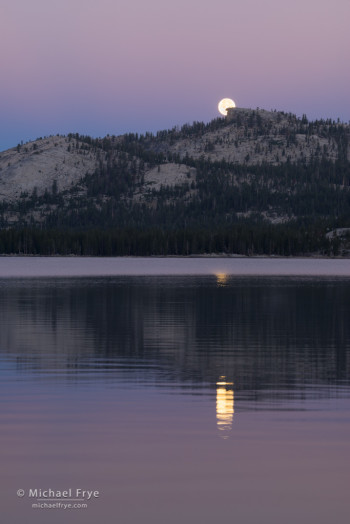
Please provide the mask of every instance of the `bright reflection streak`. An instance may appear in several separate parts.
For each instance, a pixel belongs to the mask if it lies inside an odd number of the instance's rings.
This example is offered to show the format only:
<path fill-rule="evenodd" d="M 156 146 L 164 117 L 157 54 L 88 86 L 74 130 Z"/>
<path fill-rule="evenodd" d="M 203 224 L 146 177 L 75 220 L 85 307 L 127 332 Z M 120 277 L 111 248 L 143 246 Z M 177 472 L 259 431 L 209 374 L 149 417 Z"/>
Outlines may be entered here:
<path fill-rule="evenodd" d="M 216 277 L 218 286 L 222 286 L 226 285 L 228 279 L 228 275 L 224 273 L 216 273 Z"/>
<path fill-rule="evenodd" d="M 234 413 L 234 392 L 232 388 L 233 384 L 232 382 L 226 382 L 224 377 L 220 377 L 220 381 L 216 383 L 217 387 L 216 394 L 216 411 L 217 425 L 220 432 L 222 432 L 222 438 L 226 439 L 230 436 L 227 433 L 232 429 L 232 425 Z"/>

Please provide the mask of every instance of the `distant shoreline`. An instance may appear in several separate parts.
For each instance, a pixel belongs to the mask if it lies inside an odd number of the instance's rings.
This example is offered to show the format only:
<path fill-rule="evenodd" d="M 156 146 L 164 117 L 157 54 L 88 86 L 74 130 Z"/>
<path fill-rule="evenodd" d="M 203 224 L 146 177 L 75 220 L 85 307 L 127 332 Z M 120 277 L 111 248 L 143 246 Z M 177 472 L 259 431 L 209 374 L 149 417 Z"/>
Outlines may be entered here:
<path fill-rule="evenodd" d="M 132 259 L 197 259 L 195 258 L 204 259 L 283 259 L 287 260 L 298 259 L 302 259 L 343 260 L 350 259 L 350 253 L 346 255 L 338 255 L 306 254 L 285 256 L 272 254 L 270 255 L 255 255 L 212 253 L 208 254 L 173 255 L 92 255 L 86 255 L 68 254 L 64 255 L 60 254 L 45 255 L 35 254 L 0 254 L 0 258 L 63 258 L 61 259 L 77 258 L 88 259 L 86 258 L 107 259 L 111 258 Z"/>

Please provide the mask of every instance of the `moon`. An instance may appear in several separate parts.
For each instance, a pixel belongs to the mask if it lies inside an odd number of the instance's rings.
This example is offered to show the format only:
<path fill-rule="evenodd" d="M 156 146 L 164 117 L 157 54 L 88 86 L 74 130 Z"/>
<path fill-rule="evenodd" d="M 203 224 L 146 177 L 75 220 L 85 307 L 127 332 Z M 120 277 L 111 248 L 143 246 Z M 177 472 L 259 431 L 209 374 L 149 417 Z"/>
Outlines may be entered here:
<path fill-rule="evenodd" d="M 225 116 L 227 115 L 227 109 L 236 107 L 236 106 L 235 102 L 231 99 L 227 98 L 225 98 L 221 100 L 218 105 L 218 109 L 221 114 Z"/>

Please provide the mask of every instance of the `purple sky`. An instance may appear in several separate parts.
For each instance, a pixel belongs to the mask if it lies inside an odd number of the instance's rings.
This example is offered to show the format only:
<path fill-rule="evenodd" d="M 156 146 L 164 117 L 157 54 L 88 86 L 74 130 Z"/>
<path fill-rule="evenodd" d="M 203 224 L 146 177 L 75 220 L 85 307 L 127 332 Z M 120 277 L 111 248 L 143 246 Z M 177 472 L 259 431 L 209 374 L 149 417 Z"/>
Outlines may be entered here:
<path fill-rule="evenodd" d="M 217 0 L 211 3 L 200 0 L 83 0 L 3 0 L 0 7 L 1 122 L 0 131 L 0 150 L 15 146 L 20 142 L 51 134 L 74 132 L 96 136 L 134 132 L 154 131 L 198 120 L 206 122 L 217 116 L 217 102 L 224 97 L 233 98 L 238 106 L 282 110 L 314 118 L 328 117 L 350 121 L 350 71 L 349 60 L 350 38 L 350 0 Z"/>

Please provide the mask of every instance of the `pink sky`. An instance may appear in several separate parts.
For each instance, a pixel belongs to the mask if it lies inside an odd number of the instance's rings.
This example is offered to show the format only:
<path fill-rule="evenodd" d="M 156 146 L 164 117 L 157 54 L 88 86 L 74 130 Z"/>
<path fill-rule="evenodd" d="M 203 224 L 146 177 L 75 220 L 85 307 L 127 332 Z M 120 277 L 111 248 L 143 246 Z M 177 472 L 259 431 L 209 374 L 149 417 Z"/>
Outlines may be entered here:
<path fill-rule="evenodd" d="M 202 0 L 179 0 L 175 3 L 164 0 L 62 0 L 55 2 L 44 0 L 3 0 L 0 9 L 1 118 L 0 137 L 0 151 L 19 142 L 50 134 L 74 132 L 98 136 L 128 132 L 154 131 L 197 120 L 208 121 L 217 116 L 217 103 L 221 97 L 232 97 L 240 107 L 278 109 L 314 118 L 329 117 L 350 121 L 350 69 L 349 65 L 350 33 L 348 28 L 350 0 L 292 0 L 218 0 L 209 3 Z"/>

